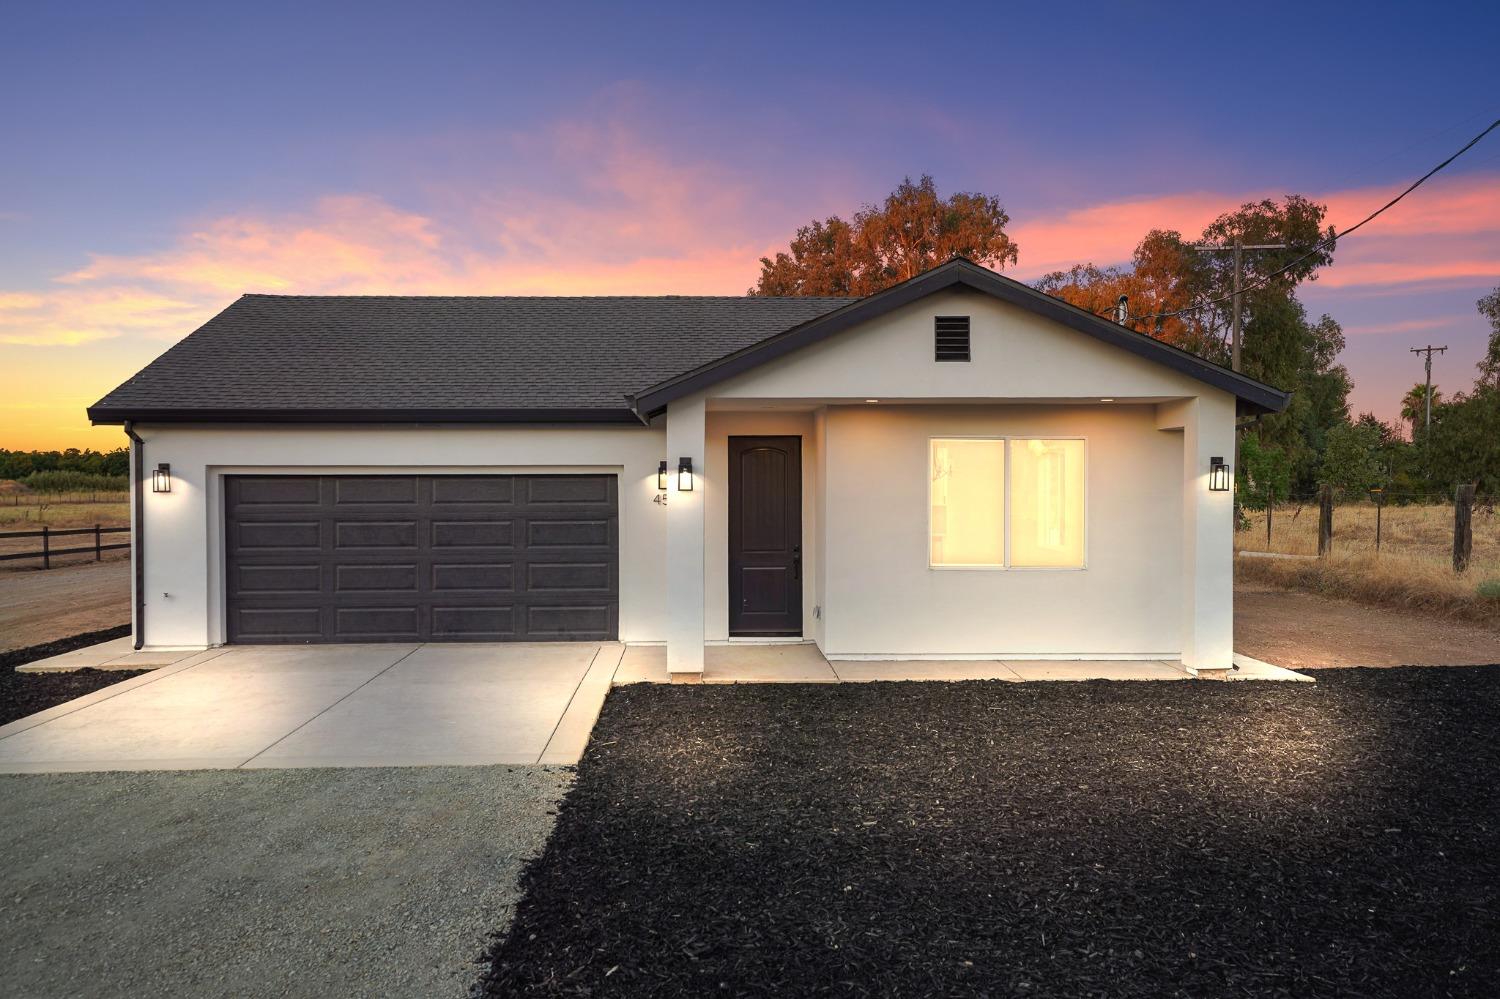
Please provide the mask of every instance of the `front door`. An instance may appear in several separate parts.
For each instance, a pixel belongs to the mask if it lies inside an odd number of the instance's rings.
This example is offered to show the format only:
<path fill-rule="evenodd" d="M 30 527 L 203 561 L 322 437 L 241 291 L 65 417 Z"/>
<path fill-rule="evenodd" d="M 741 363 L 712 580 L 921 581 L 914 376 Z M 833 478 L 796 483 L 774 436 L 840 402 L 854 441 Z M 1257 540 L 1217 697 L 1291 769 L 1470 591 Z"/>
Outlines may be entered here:
<path fill-rule="evenodd" d="M 802 632 L 801 439 L 795 436 L 729 437 L 729 562 L 730 634 L 736 636 L 800 636 Z"/>

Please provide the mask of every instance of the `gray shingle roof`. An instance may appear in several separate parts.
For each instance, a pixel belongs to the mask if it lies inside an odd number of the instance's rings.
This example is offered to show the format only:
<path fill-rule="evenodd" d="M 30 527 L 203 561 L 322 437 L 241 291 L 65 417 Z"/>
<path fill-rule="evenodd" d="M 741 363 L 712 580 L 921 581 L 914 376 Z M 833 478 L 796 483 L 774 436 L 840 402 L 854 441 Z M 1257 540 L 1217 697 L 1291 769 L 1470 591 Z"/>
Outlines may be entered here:
<path fill-rule="evenodd" d="M 593 411 L 616 418 L 629 417 L 626 396 L 727 355 L 850 303 L 843 298 L 667 297 L 488 297 L 298 296 L 246 294 L 90 408 L 91 419 L 106 422 L 172 412 L 213 411 L 252 419 L 256 413 L 311 411 L 527 411 L 536 416 Z"/>

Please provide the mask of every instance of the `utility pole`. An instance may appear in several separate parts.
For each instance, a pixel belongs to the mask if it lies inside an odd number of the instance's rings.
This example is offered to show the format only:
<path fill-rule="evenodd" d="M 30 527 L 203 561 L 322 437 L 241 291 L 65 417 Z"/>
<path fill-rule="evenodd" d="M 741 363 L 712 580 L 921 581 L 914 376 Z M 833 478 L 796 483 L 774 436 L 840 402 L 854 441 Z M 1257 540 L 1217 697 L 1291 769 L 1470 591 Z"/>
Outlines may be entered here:
<path fill-rule="evenodd" d="M 1429 344 L 1425 347 L 1411 348 L 1410 352 L 1417 354 L 1425 354 L 1426 391 L 1425 396 L 1425 433 L 1430 436 L 1432 401 L 1432 354 L 1446 352 L 1448 346 L 1435 347 Z"/>
<path fill-rule="evenodd" d="M 1288 249 L 1287 244 L 1243 244 L 1241 237 L 1236 237 L 1233 243 L 1228 246 L 1213 244 L 1193 244 L 1199 249 L 1214 251 L 1230 251 L 1234 252 L 1233 271 L 1231 357 L 1231 369 L 1237 372 L 1241 369 L 1242 291 L 1243 283 L 1243 252 L 1247 250 L 1265 250 Z"/>

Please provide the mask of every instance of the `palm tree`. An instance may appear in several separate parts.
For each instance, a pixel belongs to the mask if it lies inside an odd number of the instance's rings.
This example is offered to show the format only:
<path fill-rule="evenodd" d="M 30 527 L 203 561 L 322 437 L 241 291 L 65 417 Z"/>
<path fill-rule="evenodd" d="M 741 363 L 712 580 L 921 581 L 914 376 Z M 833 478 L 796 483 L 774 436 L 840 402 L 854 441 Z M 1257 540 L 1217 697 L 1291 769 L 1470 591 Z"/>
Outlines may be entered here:
<path fill-rule="evenodd" d="M 1402 398 L 1401 418 L 1411 425 L 1413 438 L 1415 438 L 1420 427 L 1424 425 L 1426 417 L 1426 400 L 1428 388 L 1424 383 L 1418 383 Z M 1441 403 L 1441 391 L 1434 386 L 1432 390 L 1432 403 L 1435 407 Z"/>

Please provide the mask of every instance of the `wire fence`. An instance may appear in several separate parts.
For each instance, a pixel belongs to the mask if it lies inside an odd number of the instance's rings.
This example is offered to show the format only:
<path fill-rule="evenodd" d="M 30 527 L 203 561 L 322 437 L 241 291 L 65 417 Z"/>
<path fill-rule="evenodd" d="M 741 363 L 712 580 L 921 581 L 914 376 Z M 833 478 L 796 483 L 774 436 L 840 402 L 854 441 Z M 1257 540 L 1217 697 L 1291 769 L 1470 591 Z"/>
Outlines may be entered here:
<path fill-rule="evenodd" d="M 1500 516 L 1495 495 L 1477 494 L 1469 502 L 1455 494 L 1389 490 L 1356 495 L 1329 491 L 1329 523 L 1320 530 L 1324 499 L 1322 493 L 1301 494 L 1273 503 L 1246 504 L 1241 507 L 1235 545 L 1242 552 L 1317 558 L 1321 553 L 1340 557 L 1366 555 L 1455 567 L 1455 544 L 1462 545 L 1465 532 L 1469 537 L 1465 569 L 1487 577 L 1500 576 Z M 1326 533 L 1320 549 L 1320 534 Z"/>

